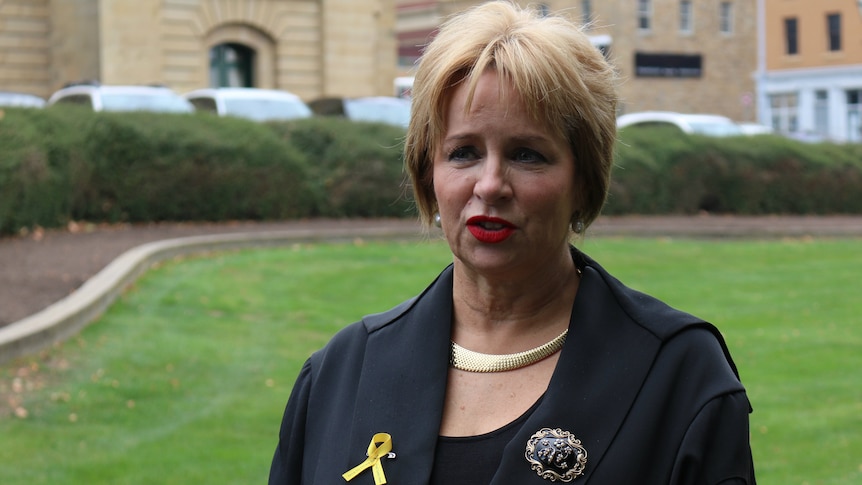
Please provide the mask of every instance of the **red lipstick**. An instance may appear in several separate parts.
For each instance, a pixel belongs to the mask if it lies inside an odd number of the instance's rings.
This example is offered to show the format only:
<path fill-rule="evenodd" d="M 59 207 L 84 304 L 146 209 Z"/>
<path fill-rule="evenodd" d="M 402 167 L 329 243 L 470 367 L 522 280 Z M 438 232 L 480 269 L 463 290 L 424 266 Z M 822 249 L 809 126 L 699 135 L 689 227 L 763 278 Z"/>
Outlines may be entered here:
<path fill-rule="evenodd" d="M 468 219 L 467 224 L 467 228 L 476 239 L 483 243 L 493 244 L 502 242 L 510 237 L 516 228 L 508 221 L 499 218 L 484 216 L 475 216 Z"/>

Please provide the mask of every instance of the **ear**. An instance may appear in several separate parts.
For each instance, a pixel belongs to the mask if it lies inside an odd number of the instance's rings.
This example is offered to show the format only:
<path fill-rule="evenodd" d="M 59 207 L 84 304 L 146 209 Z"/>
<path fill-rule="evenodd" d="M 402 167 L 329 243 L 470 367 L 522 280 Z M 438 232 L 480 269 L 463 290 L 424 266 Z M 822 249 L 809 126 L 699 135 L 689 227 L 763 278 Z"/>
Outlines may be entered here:
<path fill-rule="evenodd" d="M 583 209 L 584 205 L 584 184 L 583 180 L 579 179 L 575 180 L 574 189 L 572 196 L 572 215 L 571 222 L 574 223 L 582 219 L 584 211 Z"/>

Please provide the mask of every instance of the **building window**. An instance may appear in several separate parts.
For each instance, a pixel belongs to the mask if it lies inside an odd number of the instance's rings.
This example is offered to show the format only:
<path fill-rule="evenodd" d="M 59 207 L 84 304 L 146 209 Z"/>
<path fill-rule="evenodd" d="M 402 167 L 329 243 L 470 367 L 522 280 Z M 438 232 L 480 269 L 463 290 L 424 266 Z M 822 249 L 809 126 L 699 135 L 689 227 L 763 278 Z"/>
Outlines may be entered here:
<path fill-rule="evenodd" d="M 638 29 L 641 30 L 646 31 L 651 29 L 651 18 L 652 14 L 651 1 L 649 0 L 638 0 Z"/>
<path fill-rule="evenodd" d="M 550 11 L 549 6 L 546 4 L 542 3 L 538 5 L 538 12 L 541 17 L 546 17 L 549 15 Z"/>
<path fill-rule="evenodd" d="M 862 142 L 862 89 L 854 89 L 846 91 L 847 103 L 847 142 Z"/>
<path fill-rule="evenodd" d="M 692 4 L 691 0 L 681 0 L 679 5 L 680 9 L 680 31 L 686 33 L 692 32 L 693 28 L 693 15 Z"/>
<path fill-rule="evenodd" d="M 770 95 L 770 102 L 772 126 L 776 132 L 785 133 L 794 133 L 798 131 L 798 127 L 797 110 L 798 102 L 796 93 L 786 93 Z"/>
<path fill-rule="evenodd" d="M 255 54 L 254 50 L 244 45 L 232 43 L 225 43 L 214 46 L 210 51 L 210 87 L 254 87 L 253 75 Z"/>
<path fill-rule="evenodd" d="M 829 134 L 829 119 L 828 92 L 824 90 L 817 90 L 815 93 L 814 116 L 814 131 L 820 135 L 827 137 Z"/>
<path fill-rule="evenodd" d="M 721 33 L 733 33 L 733 14 L 732 3 L 728 1 L 720 2 L 719 23 L 719 28 Z"/>
<path fill-rule="evenodd" d="M 591 0 L 581 0 L 581 16 L 582 24 L 587 25 L 591 22 L 592 18 L 592 4 Z"/>
<path fill-rule="evenodd" d="M 784 19 L 786 54 L 790 55 L 794 55 L 798 54 L 798 20 L 795 18 L 788 18 Z"/>
<path fill-rule="evenodd" d="M 827 19 L 828 45 L 829 51 L 841 51 L 841 14 L 828 14 Z"/>

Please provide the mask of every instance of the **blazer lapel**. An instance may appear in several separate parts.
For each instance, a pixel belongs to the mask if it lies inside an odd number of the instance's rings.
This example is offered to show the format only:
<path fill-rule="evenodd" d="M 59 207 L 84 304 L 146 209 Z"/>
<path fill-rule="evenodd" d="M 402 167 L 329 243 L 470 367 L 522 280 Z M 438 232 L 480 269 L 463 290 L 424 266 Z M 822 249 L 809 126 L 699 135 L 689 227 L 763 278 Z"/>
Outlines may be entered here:
<path fill-rule="evenodd" d="M 569 333 L 548 389 L 540 404 L 505 450 L 504 458 L 492 484 L 517 483 L 545 483 L 525 458 L 526 445 L 531 436 L 543 428 L 560 429 L 571 433 L 579 440 L 588 454 L 584 474 L 577 482 L 585 483 L 601 460 L 625 418 L 657 354 L 660 343 L 650 332 L 631 322 L 629 317 L 617 303 L 600 272 L 590 266 L 585 266 L 580 285 L 573 307 Z"/>
<path fill-rule="evenodd" d="M 387 481 L 394 484 L 425 483 L 429 480 L 442 414 L 448 368 L 449 341 L 452 312 L 452 270 L 449 266 L 415 303 L 397 318 L 398 323 L 390 326 L 391 318 L 377 319 L 373 316 L 363 319 L 370 331 L 353 422 L 351 437 L 351 459 L 358 464 L 364 460 L 366 449 L 375 433 L 391 434 L 394 459 L 386 459 L 382 462 Z M 365 477 L 357 477 L 352 483 L 373 483 L 370 469 Z"/>

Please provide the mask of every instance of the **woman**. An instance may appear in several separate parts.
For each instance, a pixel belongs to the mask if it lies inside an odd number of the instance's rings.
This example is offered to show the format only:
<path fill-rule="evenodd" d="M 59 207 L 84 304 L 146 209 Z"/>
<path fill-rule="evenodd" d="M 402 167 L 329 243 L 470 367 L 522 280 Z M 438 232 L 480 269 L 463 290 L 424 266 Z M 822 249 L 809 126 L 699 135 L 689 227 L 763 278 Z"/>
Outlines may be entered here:
<path fill-rule="evenodd" d="M 414 82 L 412 119 L 407 134 L 405 157 L 421 218 L 427 224 L 437 221 L 453 253 L 453 262 L 421 295 L 385 313 L 369 316 L 342 331 L 304 364 L 286 409 L 270 476 L 270 484 L 382 484 L 522 484 L 555 481 L 598 484 L 754 484 L 748 435 L 749 403 L 723 341 L 715 327 L 622 285 L 591 259 L 570 245 L 571 232 L 582 233 L 599 214 L 607 192 L 615 138 L 615 82 L 612 69 L 578 29 L 560 17 L 543 18 L 505 2 L 488 2 L 449 20 L 423 54 Z"/>

